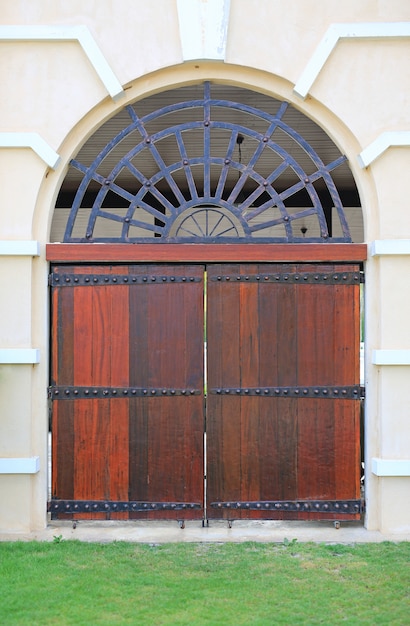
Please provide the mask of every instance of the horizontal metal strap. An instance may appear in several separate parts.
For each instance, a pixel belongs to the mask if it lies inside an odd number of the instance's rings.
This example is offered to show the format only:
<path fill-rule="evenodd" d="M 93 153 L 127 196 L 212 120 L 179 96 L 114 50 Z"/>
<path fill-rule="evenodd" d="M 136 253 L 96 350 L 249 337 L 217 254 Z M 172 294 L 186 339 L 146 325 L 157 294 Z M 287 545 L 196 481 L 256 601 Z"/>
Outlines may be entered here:
<path fill-rule="evenodd" d="M 209 393 L 218 395 L 245 396 L 275 397 L 316 398 L 333 399 L 337 398 L 346 399 L 361 399 L 364 395 L 364 388 L 357 386 L 289 386 L 283 387 L 276 386 L 274 387 L 238 388 L 234 387 L 230 388 L 211 388 Z"/>
<path fill-rule="evenodd" d="M 68 274 L 64 273 L 60 274 L 52 273 L 49 278 L 49 285 L 55 287 L 95 286 L 116 285 L 139 285 L 158 284 L 181 283 L 195 283 L 202 282 L 202 276 L 173 276 L 144 274 L 146 275 L 122 274 L 115 275 L 111 274 Z"/>
<path fill-rule="evenodd" d="M 108 399 L 140 397 L 148 397 L 152 398 L 168 396 L 186 396 L 201 395 L 202 391 L 199 389 L 186 388 L 181 389 L 173 388 L 151 388 L 129 387 L 107 387 L 85 386 L 51 386 L 48 390 L 48 397 L 55 400 L 92 399 L 104 398 Z"/>
<path fill-rule="evenodd" d="M 65 500 L 53 499 L 48 502 L 48 511 L 52 513 L 83 513 L 102 512 L 106 513 L 113 512 L 141 512 L 169 510 L 176 510 L 202 509 L 201 503 L 179 502 L 148 502 L 134 501 L 80 500 Z"/>
<path fill-rule="evenodd" d="M 249 501 L 215 502 L 211 503 L 211 507 L 219 509 L 244 510 L 269 511 L 296 512 L 307 512 L 347 514 L 355 514 L 363 512 L 363 505 L 361 500 L 284 500 L 275 500 L 271 501 Z"/>
<path fill-rule="evenodd" d="M 327 272 L 323 273 L 315 272 L 310 273 L 306 272 L 278 272 L 273 273 L 243 274 L 228 274 L 213 276 L 209 279 L 212 281 L 229 282 L 270 283 L 289 284 L 326 284 L 330 285 L 339 284 L 359 284 L 362 280 L 362 273 L 357 271 L 355 272 Z"/>

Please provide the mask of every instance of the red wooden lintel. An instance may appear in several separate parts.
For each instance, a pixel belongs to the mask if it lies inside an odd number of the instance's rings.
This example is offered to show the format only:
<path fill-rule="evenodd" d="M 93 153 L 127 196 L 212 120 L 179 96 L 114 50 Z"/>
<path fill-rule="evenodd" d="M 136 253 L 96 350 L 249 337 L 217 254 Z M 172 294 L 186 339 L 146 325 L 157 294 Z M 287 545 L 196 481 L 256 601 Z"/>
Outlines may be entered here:
<path fill-rule="evenodd" d="M 51 243 L 46 246 L 46 259 L 53 262 L 76 262 L 80 263 L 97 262 L 332 262 L 339 261 L 360 262 L 367 259 L 367 244 L 320 244 L 193 244 L 139 244 L 111 244 L 107 243 L 97 244 L 75 244 Z"/>

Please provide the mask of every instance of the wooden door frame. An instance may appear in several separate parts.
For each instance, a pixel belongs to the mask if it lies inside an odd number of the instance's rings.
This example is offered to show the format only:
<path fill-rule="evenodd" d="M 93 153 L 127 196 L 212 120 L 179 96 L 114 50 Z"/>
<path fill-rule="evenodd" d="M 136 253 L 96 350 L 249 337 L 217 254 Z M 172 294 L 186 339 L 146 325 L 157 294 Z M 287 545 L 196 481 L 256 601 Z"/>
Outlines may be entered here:
<path fill-rule="evenodd" d="M 166 263 L 191 262 L 346 262 L 364 262 L 367 258 L 367 244 L 316 244 L 312 243 L 302 244 L 180 244 L 154 243 L 130 244 L 71 244 L 51 243 L 46 245 L 46 260 L 56 263 L 131 262 L 162 262 Z"/>

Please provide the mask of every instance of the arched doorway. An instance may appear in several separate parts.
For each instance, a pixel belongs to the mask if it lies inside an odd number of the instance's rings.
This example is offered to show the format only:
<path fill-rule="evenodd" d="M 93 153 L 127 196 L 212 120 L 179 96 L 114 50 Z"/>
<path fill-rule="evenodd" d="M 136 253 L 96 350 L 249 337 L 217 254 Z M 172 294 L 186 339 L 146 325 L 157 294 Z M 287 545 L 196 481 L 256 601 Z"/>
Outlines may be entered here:
<path fill-rule="evenodd" d="M 54 216 L 52 238 L 66 245 L 56 247 L 52 272 L 52 369 L 50 395 L 53 401 L 53 490 L 50 509 L 54 516 L 187 518 L 356 519 L 360 516 L 360 389 L 359 368 L 361 262 L 365 257 L 364 247 L 351 242 L 361 240 L 361 214 L 356 187 L 345 157 L 320 129 L 291 106 L 253 92 L 207 83 L 157 95 L 127 108 L 104 125 L 82 148 L 62 185 Z"/>

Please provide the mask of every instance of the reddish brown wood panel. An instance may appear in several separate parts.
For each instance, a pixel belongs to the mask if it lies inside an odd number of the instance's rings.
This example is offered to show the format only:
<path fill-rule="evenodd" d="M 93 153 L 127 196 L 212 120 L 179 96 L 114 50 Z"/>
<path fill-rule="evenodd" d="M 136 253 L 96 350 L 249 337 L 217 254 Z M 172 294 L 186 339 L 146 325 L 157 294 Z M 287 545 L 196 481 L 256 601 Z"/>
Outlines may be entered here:
<path fill-rule="evenodd" d="M 67 500 L 89 500 L 167 502 L 203 503 L 203 266 L 117 266 L 98 265 L 94 266 L 56 266 L 54 273 L 106 275 L 132 274 L 136 276 L 188 276 L 188 282 L 159 282 L 98 285 L 52 288 L 52 385 L 110 387 L 121 387 L 195 389 L 200 393 L 162 397 L 77 399 L 53 400 L 53 498 Z M 203 515 L 202 509 L 194 510 L 149 513 L 151 517 L 195 518 Z M 107 517 L 104 513 L 81 513 L 75 517 L 99 519 Z M 128 517 L 127 513 L 110 513 L 113 519 Z"/>
<path fill-rule="evenodd" d="M 359 400 L 350 400 L 213 394 L 212 389 L 291 386 L 359 385 L 359 285 L 260 283 L 234 280 L 236 275 L 273 273 L 279 271 L 315 273 L 359 271 L 358 266 L 331 264 L 234 265 L 208 265 L 208 367 L 207 432 L 208 466 L 207 471 L 208 517 L 318 518 L 316 513 L 242 511 L 210 507 L 211 503 L 281 500 L 355 500 L 360 498 Z M 321 512 L 318 517 L 332 519 L 337 515 Z M 219 275 L 232 277 L 229 281 L 213 281 Z"/>
<path fill-rule="evenodd" d="M 148 243 L 140 244 L 58 244 L 46 244 L 46 259 L 53 262 L 194 262 L 287 262 L 346 261 L 357 262 L 364 261 L 367 257 L 367 244 L 359 244 L 256 244 L 170 244 L 160 243 L 152 244 Z"/>

